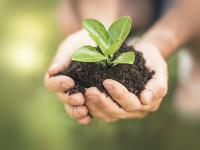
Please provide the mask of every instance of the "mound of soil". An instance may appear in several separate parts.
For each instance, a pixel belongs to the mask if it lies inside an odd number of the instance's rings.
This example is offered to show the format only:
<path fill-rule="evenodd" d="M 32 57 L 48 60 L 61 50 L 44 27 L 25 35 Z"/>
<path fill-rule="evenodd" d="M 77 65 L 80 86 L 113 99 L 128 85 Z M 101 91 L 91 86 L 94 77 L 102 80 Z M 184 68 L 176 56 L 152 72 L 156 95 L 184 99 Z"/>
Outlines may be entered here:
<path fill-rule="evenodd" d="M 145 66 L 145 61 L 141 52 L 135 51 L 133 47 L 131 46 L 126 46 L 124 43 L 114 57 L 115 58 L 121 54 L 122 52 L 126 52 L 132 50 L 135 52 L 135 60 L 134 64 L 130 65 L 131 64 L 120 64 L 113 66 L 106 66 L 102 64 L 98 63 L 92 63 L 78 62 L 72 61 L 71 65 L 65 70 L 59 74 L 68 76 L 74 79 L 75 83 L 75 87 L 70 90 L 65 92 L 69 92 L 69 94 L 73 94 L 79 92 L 85 93 L 85 88 L 93 87 L 97 87 L 101 92 L 103 92 L 107 93 L 105 89 L 102 84 L 102 82 L 106 79 L 113 79 L 121 83 L 125 86 L 126 86 L 129 91 L 135 94 L 139 97 L 139 96 L 145 85 L 152 77 L 154 73 L 154 71 L 149 71 Z"/>

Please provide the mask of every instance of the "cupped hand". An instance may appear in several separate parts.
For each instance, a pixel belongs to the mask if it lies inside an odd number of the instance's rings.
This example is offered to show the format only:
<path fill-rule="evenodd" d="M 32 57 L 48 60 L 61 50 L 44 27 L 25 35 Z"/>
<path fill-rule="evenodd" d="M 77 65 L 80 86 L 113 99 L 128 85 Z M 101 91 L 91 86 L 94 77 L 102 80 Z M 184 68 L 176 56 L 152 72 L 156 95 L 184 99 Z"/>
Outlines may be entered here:
<path fill-rule="evenodd" d="M 79 123 L 83 124 L 87 124 L 89 123 L 91 119 L 89 115 L 88 114 L 88 110 L 86 106 L 83 104 L 85 104 L 85 100 L 84 96 L 80 93 L 72 94 L 74 95 L 69 95 L 65 92 L 73 87 L 75 83 L 74 83 L 73 79 L 67 76 L 59 75 L 57 76 L 58 73 L 62 71 L 68 67 L 71 61 L 71 56 L 74 50 L 75 50 L 84 45 L 92 45 L 94 44 L 89 37 L 87 33 L 83 30 L 71 35 L 61 44 L 55 57 L 45 76 L 44 81 L 45 84 L 48 89 L 57 93 L 58 97 L 64 102 L 66 110 L 71 117 L 78 119 Z"/>
<path fill-rule="evenodd" d="M 145 89 L 141 92 L 140 99 L 132 93 L 128 91 L 126 87 L 118 82 L 111 79 L 106 79 L 103 84 L 110 96 L 109 97 L 102 93 L 98 91 L 98 89 L 94 87 L 87 89 L 85 95 L 86 101 L 86 105 L 88 108 L 90 113 L 94 116 L 103 120 L 108 121 L 115 121 L 121 119 L 135 119 L 142 118 L 150 112 L 156 111 L 159 107 L 164 97 L 167 93 L 168 85 L 168 78 L 167 65 L 164 59 L 161 55 L 158 49 L 154 46 L 148 43 L 140 42 L 134 46 L 136 50 L 141 51 L 146 61 L 146 67 L 150 69 L 155 71 L 153 78 L 146 84 Z"/>

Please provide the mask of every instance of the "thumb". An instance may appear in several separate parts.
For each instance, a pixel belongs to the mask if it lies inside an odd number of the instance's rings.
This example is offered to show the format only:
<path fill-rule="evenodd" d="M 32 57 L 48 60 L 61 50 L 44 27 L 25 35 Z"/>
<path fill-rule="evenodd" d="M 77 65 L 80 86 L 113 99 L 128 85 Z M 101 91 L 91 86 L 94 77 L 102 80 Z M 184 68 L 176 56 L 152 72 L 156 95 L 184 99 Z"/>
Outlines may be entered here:
<path fill-rule="evenodd" d="M 73 50 L 70 50 L 68 47 L 67 41 L 64 41 L 58 49 L 58 50 L 55 57 L 54 58 L 52 63 L 48 70 L 48 74 L 51 76 L 55 75 L 56 74 L 57 74 L 62 71 L 69 66 L 69 65 L 71 61 L 71 56 L 73 52 Z"/>
<path fill-rule="evenodd" d="M 94 46 L 95 44 L 90 38 L 85 30 L 81 30 L 77 32 L 70 36 L 63 42 L 59 48 L 57 53 L 51 66 L 48 71 L 49 75 L 51 76 L 56 74 L 68 67 L 71 61 L 71 57 L 74 51 L 75 50 L 82 46 L 87 44 L 88 45 L 92 45 Z"/>

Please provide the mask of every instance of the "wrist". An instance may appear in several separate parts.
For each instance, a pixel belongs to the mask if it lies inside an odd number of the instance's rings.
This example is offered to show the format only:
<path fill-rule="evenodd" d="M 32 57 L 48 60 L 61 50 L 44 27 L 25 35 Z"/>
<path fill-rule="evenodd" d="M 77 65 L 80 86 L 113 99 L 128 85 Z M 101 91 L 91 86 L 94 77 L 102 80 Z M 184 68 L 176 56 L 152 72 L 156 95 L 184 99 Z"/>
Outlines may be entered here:
<path fill-rule="evenodd" d="M 148 45 L 153 48 L 158 50 L 162 56 L 166 59 L 168 58 L 170 54 L 174 52 L 179 46 L 179 37 L 178 39 L 176 34 L 172 32 L 164 29 L 158 29 L 158 28 L 155 30 L 151 30 L 144 35 L 141 40 L 143 42 L 141 43 L 146 43 L 146 45 Z"/>
<path fill-rule="evenodd" d="M 150 50 L 152 53 L 156 53 L 154 52 L 159 53 L 161 54 L 159 55 L 162 55 L 160 50 L 159 47 L 158 47 L 154 44 L 150 42 L 144 41 L 138 41 L 138 42 L 134 44 L 134 48 L 139 51 L 143 53 L 144 53 L 148 52 L 148 54 Z"/>

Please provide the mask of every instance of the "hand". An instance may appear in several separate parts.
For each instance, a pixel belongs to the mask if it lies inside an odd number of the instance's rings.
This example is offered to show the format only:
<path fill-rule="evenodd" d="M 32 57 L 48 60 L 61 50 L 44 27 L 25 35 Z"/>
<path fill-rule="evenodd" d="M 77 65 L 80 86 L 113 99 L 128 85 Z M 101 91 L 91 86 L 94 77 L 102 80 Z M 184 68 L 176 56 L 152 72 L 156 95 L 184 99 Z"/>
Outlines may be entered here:
<path fill-rule="evenodd" d="M 106 79 L 103 83 L 104 86 L 111 97 L 108 97 L 104 94 L 98 91 L 97 88 L 92 87 L 86 90 L 85 99 L 86 97 L 86 104 L 88 108 L 90 113 L 94 116 L 107 121 L 114 121 L 120 119 L 125 119 L 136 118 L 134 119 L 142 118 L 150 112 L 156 111 L 159 107 L 163 99 L 167 92 L 167 86 L 168 78 L 167 69 L 167 65 L 165 61 L 161 55 L 158 49 L 152 45 L 147 43 L 141 43 L 141 42 L 134 46 L 137 50 L 142 52 L 144 57 L 146 61 L 146 66 L 151 70 L 156 71 L 153 77 L 146 85 L 140 96 L 140 99 L 132 93 L 128 91 L 126 87 L 116 81 L 110 79 Z"/>
<path fill-rule="evenodd" d="M 60 75 L 58 76 L 54 76 L 57 74 L 62 71 L 68 67 L 71 61 L 71 56 L 73 52 L 73 51 L 77 49 L 83 45 L 89 44 L 90 45 L 94 44 L 88 36 L 88 34 L 84 31 L 82 30 L 78 32 L 69 36 L 61 45 L 54 59 L 52 64 L 49 68 L 48 71 L 45 76 L 44 81 L 45 84 L 48 89 L 52 91 L 56 92 L 60 99 L 64 102 L 66 110 L 69 114 L 72 117 L 78 119 L 79 123 L 82 124 L 87 124 L 89 123 L 91 119 L 89 115 L 88 114 L 88 110 L 86 106 L 84 105 L 85 101 L 84 97 L 81 93 L 77 93 L 72 95 L 68 95 L 65 91 L 73 87 L 75 83 L 74 83 L 73 79 L 67 76 Z"/>

